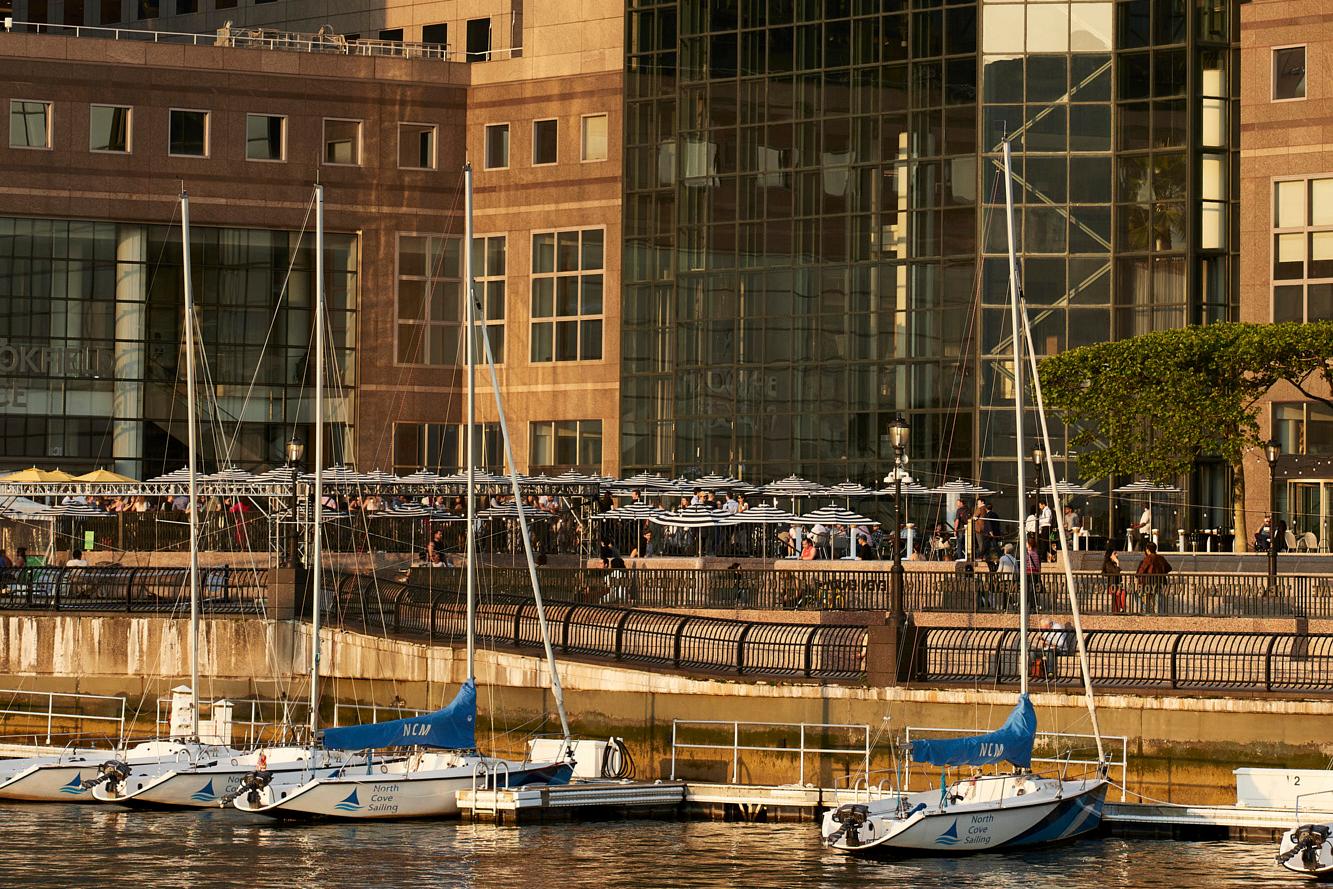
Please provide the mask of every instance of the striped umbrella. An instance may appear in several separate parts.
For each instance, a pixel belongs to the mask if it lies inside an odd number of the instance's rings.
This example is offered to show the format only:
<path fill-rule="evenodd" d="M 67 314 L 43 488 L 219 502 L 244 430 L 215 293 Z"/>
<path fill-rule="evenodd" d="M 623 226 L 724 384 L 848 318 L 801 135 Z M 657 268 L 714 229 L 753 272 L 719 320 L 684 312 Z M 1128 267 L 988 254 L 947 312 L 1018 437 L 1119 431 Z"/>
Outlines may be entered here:
<path fill-rule="evenodd" d="M 425 469 L 422 469 L 401 478 L 401 482 L 409 484 L 437 484 L 443 482 L 445 478 L 438 474 Z"/>
<path fill-rule="evenodd" d="M 719 527 L 724 524 L 725 514 L 721 512 L 702 505 L 695 505 L 649 518 L 652 522 L 664 526 L 685 529 L 693 529 L 697 532 L 698 556 L 702 557 L 703 528 Z"/>
<path fill-rule="evenodd" d="M 639 473 L 624 479 L 615 480 L 611 481 L 611 488 L 627 490 L 637 489 L 660 490 L 670 484 L 666 478 L 659 474 Z"/>
<path fill-rule="evenodd" d="M 498 519 L 508 519 L 517 520 L 519 516 L 519 507 L 512 503 L 507 503 L 482 510 L 477 514 L 483 518 Z M 537 507 L 525 505 L 522 510 L 523 516 L 528 522 L 551 519 L 551 514 Z"/>
<path fill-rule="evenodd" d="M 879 522 L 867 517 L 835 505 L 828 505 L 800 517 L 800 521 L 807 524 L 842 525 L 848 526 L 850 532 L 851 527 L 860 525 L 869 526 L 878 526 Z M 849 532 L 848 537 L 848 559 L 855 559 L 855 537 Z"/>
<path fill-rule="evenodd" d="M 237 467 L 229 466 L 208 475 L 204 476 L 202 480 L 211 482 L 240 483 L 253 481 L 254 477 L 251 473 Z"/>
<path fill-rule="evenodd" d="M 726 524 L 790 524 L 799 522 L 800 518 L 792 513 L 781 510 L 771 505 L 765 504 L 760 504 L 744 511 L 725 516 L 723 520 Z"/>
<path fill-rule="evenodd" d="M 182 467 L 170 472 L 160 475 L 148 480 L 155 483 L 183 483 L 188 482 L 188 468 Z"/>
<path fill-rule="evenodd" d="M 997 493 L 984 487 L 959 479 L 929 490 L 930 494 L 934 495 L 953 496 L 958 497 L 972 495 L 983 496 Z"/>
<path fill-rule="evenodd" d="M 1145 495 L 1160 494 L 1181 494 L 1181 489 L 1174 485 L 1168 484 L 1159 484 L 1146 481 L 1138 481 L 1113 489 L 1112 493 L 1136 495 L 1141 494 Z"/>
<path fill-rule="evenodd" d="M 648 520 L 654 517 L 667 514 L 665 510 L 643 501 L 639 501 L 620 506 L 594 516 L 594 518 L 605 520 Z"/>
<path fill-rule="evenodd" d="M 759 489 L 763 494 L 771 496 L 794 497 L 802 497 L 822 493 L 825 489 L 819 484 L 794 475 L 792 475 L 780 480 L 764 485 Z"/>
<path fill-rule="evenodd" d="M 1097 494 L 1095 490 L 1064 480 L 1060 480 L 1054 487 L 1054 493 L 1058 493 L 1061 496 L 1093 496 Z M 1053 491 L 1052 486 L 1048 484 L 1041 489 L 1042 492 L 1049 494 Z"/>

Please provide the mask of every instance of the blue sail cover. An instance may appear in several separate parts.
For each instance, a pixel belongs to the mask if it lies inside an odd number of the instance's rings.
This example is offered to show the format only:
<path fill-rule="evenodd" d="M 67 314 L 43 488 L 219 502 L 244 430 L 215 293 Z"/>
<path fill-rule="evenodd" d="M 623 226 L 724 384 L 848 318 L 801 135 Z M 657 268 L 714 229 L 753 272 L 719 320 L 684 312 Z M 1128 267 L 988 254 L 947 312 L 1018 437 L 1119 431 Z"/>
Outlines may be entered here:
<path fill-rule="evenodd" d="M 1019 768 L 1030 768 L 1037 723 L 1035 712 L 1027 694 L 1020 696 L 1019 701 L 1002 727 L 987 734 L 969 737 L 913 741 L 911 747 L 912 760 L 922 763 L 943 766 L 982 765 L 1006 760 Z"/>
<path fill-rule="evenodd" d="M 428 714 L 383 722 L 327 729 L 323 733 L 324 748 L 342 750 L 361 750 L 377 748 L 416 746 L 450 749 L 475 749 L 476 689 L 474 681 L 470 678 L 463 685 L 453 700 L 443 708 Z"/>

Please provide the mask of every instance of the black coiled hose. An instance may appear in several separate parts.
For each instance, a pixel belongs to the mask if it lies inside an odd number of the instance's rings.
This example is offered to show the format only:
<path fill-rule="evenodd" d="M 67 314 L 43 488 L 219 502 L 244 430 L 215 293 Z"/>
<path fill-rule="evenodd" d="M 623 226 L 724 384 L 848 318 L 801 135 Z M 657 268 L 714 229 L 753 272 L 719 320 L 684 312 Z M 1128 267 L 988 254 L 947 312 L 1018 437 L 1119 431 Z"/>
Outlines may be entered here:
<path fill-rule="evenodd" d="M 603 778 L 622 780 L 633 778 L 636 770 L 635 762 L 627 747 L 621 738 L 613 737 L 608 742 L 603 754 L 600 772 Z"/>

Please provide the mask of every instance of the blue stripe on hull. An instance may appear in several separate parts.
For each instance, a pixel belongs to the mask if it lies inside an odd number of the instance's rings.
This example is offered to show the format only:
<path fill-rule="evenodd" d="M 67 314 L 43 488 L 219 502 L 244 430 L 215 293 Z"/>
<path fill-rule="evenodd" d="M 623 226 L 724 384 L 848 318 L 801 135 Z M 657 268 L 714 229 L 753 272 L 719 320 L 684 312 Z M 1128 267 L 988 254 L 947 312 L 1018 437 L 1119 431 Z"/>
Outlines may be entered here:
<path fill-rule="evenodd" d="M 1102 784 L 1096 788 L 1066 799 L 1049 814 L 1026 832 L 998 847 L 1004 849 L 1049 844 L 1069 840 L 1095 830 L 1100 826 L 1107 785 Z"/>

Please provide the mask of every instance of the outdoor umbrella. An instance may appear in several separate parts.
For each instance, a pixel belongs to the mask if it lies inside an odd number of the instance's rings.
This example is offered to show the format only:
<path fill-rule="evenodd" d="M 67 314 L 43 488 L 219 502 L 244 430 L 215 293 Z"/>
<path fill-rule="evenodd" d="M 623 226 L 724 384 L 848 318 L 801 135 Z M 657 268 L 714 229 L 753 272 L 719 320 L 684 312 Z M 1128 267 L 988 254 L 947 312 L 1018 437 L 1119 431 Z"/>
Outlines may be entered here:
<path fill-rule="evenodd" d="M 593 518 L 601 520 L 648 520 L 654 517 L 667 514 L 666 510 L 643 501 L 639 501 L 623 505 L 593 516 Z"/>
<path fill-rule="evenodd" d="M 75 481 L 102 483 L 135 484 L 136 481 L 124 475 L 104 469 L 100 468 L 96 470 L 74 477 Z"/>
<path fill-rule="evenodd" d="M 1147 508 L 1151 517 L 1153 494 L 1176 495 L 1182 493 L 1179 487 L 1169 484 L 1162 484 L 1141 480 L 1112 489 L 1112 493 L 1132 496 L 1143 495 L 1147 497 Z M 1150 535 L 1152 531 L 1151 526 L 1146 533 Z M 1133 537 L 1127 533 L 1127 538 Z M 1127 539 L 1127 545 L 1132 541 Z"/>
<path fill-rule="evenodd" d="M 854 536 L 851 532 L 853 526 L 861 525 L 878 526 L 879 522 L 839 506 L 829 505 L 816 510 L 800 517 L 800 522 L 808 524 L 845 525 L 849 528 L 848 541 L 849 554 L 846 558 L 855 559 L 855 543 Z"/>
<path fill-rule="evenodd" d="M 16 483 L 54 483 L 71 481 L 75 478 L 62 470 L 45 470 L 35 467 L 17 471 L 4 476 L 0 481 Z"/>
<path fill-rule="evenodd" d="M 739 525 L 746 524 L 767 524 L 790 525 L 799 521 L 799 517 L 794 514 L 779 509 L 774 506 L 766 504 L 759 504 L 744 511 L 724 516 L 723 521 L 727 524 Z M 762 557 L 767 558 L 768 533 L 764 533 L 762 537 L 763 543 Z"/>
<path fill-rule="evenodd" d="M 724 524 L 725 513 L 700 505 L 685 507 L 679 510 L 651 517 L 649 521 L 668 527 L 697 530 L 698 554 L 702 558 L 702 529 L 709 527 L 718 527 Z"/>
<path fill-rule="evenodd" d="M 443 482 L 445 478 L 438 474 L 425 469 L 422 469 L 401 478 L 401 482 L 409 484 L 437 484 Z"/>
<path fill-rule="evenodd" d="M 1054 487 L 1054 492 L 1051 485 L 1047 484 L 1040 489 L 1044 493 L 1058 493 L 1061 497 L 1078 496 L 1095 496 L 1097 492 L 1094 490 L 1081 485 L 1069 482 L 1065 480 L 1060 480 Z"/>
<path fill-rule="evenodd" d="M 650 490 L 660 490 L 669 485 L 668 480 L 659 474 L 640 473 L 633 476 L 611 482 L 610 487 L 619 490 L 643 489 Z"/>
<path fill-rule="evenodd" d="M 929 490 L 930 494 L 935 495 L 952 496 L 959 497 L 969 495 L 983 496 L 997 493 L 984 487 L 959 479 Z"/>

